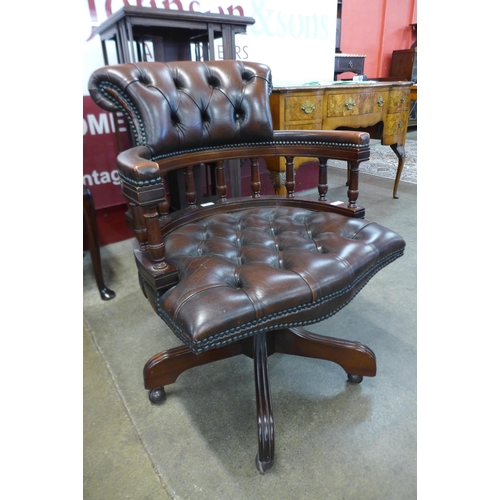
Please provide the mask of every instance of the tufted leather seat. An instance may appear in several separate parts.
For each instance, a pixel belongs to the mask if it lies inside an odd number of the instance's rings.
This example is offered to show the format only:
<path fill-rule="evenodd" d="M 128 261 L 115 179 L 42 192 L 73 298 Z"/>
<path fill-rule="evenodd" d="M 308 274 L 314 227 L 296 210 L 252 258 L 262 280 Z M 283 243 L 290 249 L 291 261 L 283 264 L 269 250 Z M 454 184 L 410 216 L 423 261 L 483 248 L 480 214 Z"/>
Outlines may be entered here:
<path fill-rule="evenodd" d="M 365 210 L 357 205 L 359 164 L 369 158 L 369 135 L 361 132 L 273 130 L 269 101 L 272 84 L 270 68 L 262 64 L 237 61 L 143 63 L 109 66 L 94 72 L 88 86 L 94 101 L 108 111 L 120 111 L 127 117 L 135 146 L 119 155 L 117 161 L 123 193 L 129 206 L 128 221 L 135 234 L 134 250 L 141 288 L 155 310 L 184 345 L 156 354 L 145 365 L 143 375 L 152 402 L 157 403 L 165 398 L 164 386 L 173 383 L 184 370 L 243 353 L 254 359 L 259 447 L 256 463 L 262 473 L 274 463 L 274 427 L 266 357 L 277 352 L 330 360 L 342 366 L 352 382 L 376 374 L 375 354 L 367 347 L 355 342 L 314 335 L 301 328 L 331 316 L 350 302 L 376 272 L 403 254 L 405 242 L 398 234 L 374 222 L 364 220 Z M 260 196 L 259 158 L 286 157 L 286 196 Z M 303 198 L 295 195 L 294 156 L 318 158 L 318 200 Z M 252 197 L 230 199 L 228 195 L 225 161 L 244 158 L 250 160 Z M 327 159 L 346 160 L 349 164 L 348 202 L 327 201 Z M 216 175 L 217 202 L 198 204 L 192 169 L 199 164 L 212 164 Z M 168 187 L 167 174 L 182 169 L 185 177 L 187 208 L 171 212 L 169 202 L 172 187 Z"/>
<path fill-rule="evenodd" d="M 212 215 L 206 214 L 198 221 L 184 225 L 168 234 L 165 244 L 168 261 L 175 266 L 179 274 L 179 284 L 157 298 L 158 313 L 176 334 L 195 352 L 200 352 L 270 329 L 310 324 L 329 317 L 346 305 L 377 271 L 400 255 L 402 240 L 377 224 L 332 214 L 293 207 L 263 207 Z"/>

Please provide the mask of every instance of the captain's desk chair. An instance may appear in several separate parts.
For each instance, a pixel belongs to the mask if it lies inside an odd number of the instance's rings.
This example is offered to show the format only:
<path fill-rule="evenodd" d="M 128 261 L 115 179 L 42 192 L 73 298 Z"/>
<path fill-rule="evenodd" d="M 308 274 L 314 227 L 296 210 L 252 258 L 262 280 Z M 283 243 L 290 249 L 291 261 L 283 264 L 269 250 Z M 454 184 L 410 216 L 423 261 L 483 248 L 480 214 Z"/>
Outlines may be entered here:
<path fill-rule="evenodd" d="M 365 210 L 357 206 L 359 163 L 369 158 L 369 135 L 361 132 L 273 130 L 270 111 L 271 73 L 267 66 L 256 63 L 224 60 L 207 62 L 139 63 L 104 67 L 93 74 L 89 83 L 90 95 L 104 110 L 123 113 L 128 119 L 136 146 L 120 154 L 117 161 L 123 193 L 129 206 L 128 220 L 136 236 L 134 249 L 141 287 L 153 308 L 184 345 L 152 356 L 143 369 L 144 383 L 153 403 L 165 399 L 164 385 L 172 384 L 184 370 L 243 353 L 253 359 L 257 402 L 258 444 L 257 467 L 262 473 L 274 463 L 274 426 L 268 375 L 268 355 L 277 352 L 330 360 L 340 365 L 354 383 L 376 373 L 375 354 L 363 344 L 311 334 L 301 327 L 330 317 L 350 302 L 375 273 L 403 254 L 405 243 L 397 233 L 362 218 Z M 258 159 L 275 156 L 286 156 L 286 196 L 260 196 Z M 319 158 L 318 200 L 295 197 L 293 156 Z M 250 159 L 252 196 L 228 199 L 224 162 L 233 159 Z M 348 203 L 327 202 L 327 159 L 345 160 L 350 164 Z M 192 167 L 202 163 L 215 165 L 217 202 L 202 207 L 197 202 Z M 166 174 L 184 168 L 187 207 L 170 213 Z"/>

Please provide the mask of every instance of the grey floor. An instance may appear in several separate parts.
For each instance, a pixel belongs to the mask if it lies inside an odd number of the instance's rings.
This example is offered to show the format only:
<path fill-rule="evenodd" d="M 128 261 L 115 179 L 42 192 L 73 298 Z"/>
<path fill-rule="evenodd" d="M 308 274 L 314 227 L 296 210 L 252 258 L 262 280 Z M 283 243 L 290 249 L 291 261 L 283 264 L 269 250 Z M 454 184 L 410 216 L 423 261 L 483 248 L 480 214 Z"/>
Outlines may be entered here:
<path fill-rule="evenodd" d="M 377 354 L 378 374 L 356 386 L 346 383 L 344 371 L 331 363 L 276 354 L 269 359 L 276 431 L 276 464 L 265 476 L 258 473 L 254 465 L 257 444 L 252 360 L 241 356 L 188 371 L 167 389 L 168 399 L 163 405 L 152 406 L 142 385 L 142 367 L 152 355 L 179 343 L 152 311 L 138 287 L 130 240 L 102 247 L 103 268 L 108 286 L 118 294 L 114 300 L 102 302 L 97 291 L 88 254 L 84 258 L 83 324 L 84 412 L 84 499 L 204 499 L 217 500 L 290 499 L 401 500 L 417 498 L 417 389 L 416 377 L 417 185 L 401 182 L 398 201 L 392 198 L 392 180 L 361 174 L 359 205 L 366 207 L 366 218 L 380 222 L 399 232 L 407 241 L 406 255 L 377 274 L 350 305 L 331 318 L 311 328 L 314 332 L 364 342 Z M 329 168 L 330 199 L 345 199 L 344 170 Z M 416 130 L 408 137 L 416 139 Z"/>

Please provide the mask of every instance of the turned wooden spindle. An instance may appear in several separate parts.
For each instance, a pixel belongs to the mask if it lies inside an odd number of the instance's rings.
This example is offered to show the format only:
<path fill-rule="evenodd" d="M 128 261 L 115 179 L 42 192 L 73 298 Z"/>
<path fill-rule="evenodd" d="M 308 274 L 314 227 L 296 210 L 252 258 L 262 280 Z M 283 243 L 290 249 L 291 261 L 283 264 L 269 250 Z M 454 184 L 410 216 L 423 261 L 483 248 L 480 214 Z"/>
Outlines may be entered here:
<path fill-rule="evenodd" d="M 253 193 L 252 198 L 259 198 L 260 196 L 261 186 L 259 168 L 259 162 L 258 158 L 250 158 L 251 170 L 251 188 Z"/>
<path fill-rule="evenodd" d="M 319 170 L 318 187 L 317 187 L 319 195 L 319 201 L 326 201 L 326 195 L 328 190 L 327 177 L 327 158 L 319 158 Z"/>
<path fill-rule="evenodd" d="M 134 202 L 128 201 L 127 203 L 129 211 L 132 215 L 133 231 L 136 238 L 139 243 L 141 251 L 146 251 L 148 242 L 148 235 L 146 226 L 145 221 L 143 215 L 143 209 Z"/>
<path fill-rule="evenodd" d="M 186 199 L 188 203 L 188 208 L 196 208 L 196 192 L 194 179 L 193 166 L 187 166 L 184 171 L 185 186 L 186 192 Z"/>
<path fill-rule="evenodd" d="M 293 156 L 286 156 L 286 175 L 285 186 L 287 191 L 286 198 L 294 198 L 295 184 L 294 158 Z"/>
<path fill-rule="evenodd" d="M 154 261 L 153 267 L 156 269 L 164 269 L 167 265 L 165 258 L 165 247 L 163 241 L 160 227 L 158 210 L 156 206 L 143 208 L 143 215 L 146 225 L 148 237 L 148 250 L 152 260 Z"/>
<path fill-rule="evenodd" d="M 216 176 L 216 187 L 217 193 L 219 197 L 219 202 L 227 202 L 227 192 L 225 176 L 225 172 L 224 161 L 218 161 L 215 168 Z"/>
<path fill-rule="evenodd" d="M 357 208 L 356 202 L 358 198 L 359 193 L 358 189 L 359 171 L 359 162 L 351 161 L 348 166 L 349 172 L 349 177 L 348 184 L 349 182 L 348 191 L 348 198 L 349 202 L 348 207 L 351 208 Z"/>
<path fill-rule="evenodd" d="M 160 220 L 167 218 L 170 210 L 170 203 L 169 198 L 166 194 L 165 196 L 165 200 L 164 201 L 159 203 L 158 206 L 158 210 L 160 218 Z"/>

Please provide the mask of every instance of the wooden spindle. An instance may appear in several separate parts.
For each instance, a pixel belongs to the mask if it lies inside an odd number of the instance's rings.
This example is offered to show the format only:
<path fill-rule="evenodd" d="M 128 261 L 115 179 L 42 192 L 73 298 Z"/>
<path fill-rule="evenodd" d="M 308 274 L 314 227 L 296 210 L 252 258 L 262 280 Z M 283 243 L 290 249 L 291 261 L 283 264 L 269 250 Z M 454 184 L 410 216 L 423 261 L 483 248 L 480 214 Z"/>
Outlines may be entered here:
<path fill-rule="evenodd" d="M 326 195 L 328 190 L 327 177 L 327 158 L 319 158 L 319 172 L 318 185 L 319 201 L 326 201 Z"/>
<path fill-rule="evenodd" d="M 295 184 L 294 156 L 286 156 L 286 176 L 285 185 L 287 193 L 286 196 L 288 198 L 294 198 Z"/>
<path fill-rule="evenodd" d="M 162 238 L 157 207 L 143 208 L 143 214 L 146 225 L 148 237 L 148 251 L 154 263 L 153 267 L 158 270 L 163 269 L 168 266 L 165 259 L 165 247 Z"/>
<path fill-rule="evenodd" d="M 216 174 L 216 185 L 217 193 L 219 197 L 219 202 L 227 202 L 227 192 L 225 176 L 225 172 L 224 161 L 220 161 L 216 162 L 216 166 L 215 170 Z"/>
<path fill-rule="evenodd" d="M 147 230 L 145 222 L 143 215 L 143 209 L 134 202 L 128 201 L 128 207 L 132 217 L 133 231 L 136 238 L 140 246 L 140 251 L 147 251 L 148 237 Z"/>
<path fill-rule="evenodd" d="M 170 210 L 170 205 L 168 197 L 167 197 L 164 202 L 161 202 L 158 206 L 158 210 L 160 218 L 160 220 L 163 219 L 167 218 Z"/>
<path fill-rule="evenodd" d="M 348 167 L 349 169 L 349 175 L 348 198 L 349 201 L 348 206 L 350 208 L 357 208 L 356 202 L 358 198 L 359 193 L 358 188 L 359 170 L 359 166 L 360 162 L 353 161 L 349 163 Z"/>
<path fill-rule="evenodd" d="M 160 221 L 164 220 L 167 218 L 170 211 L 170 199 L 169 194 L 167 189 L 168 183 L 167 176 L 166 174 L 163 178 L 163 183 L 164 201 L 159 203 L 158 205 L 158 209 L 160 217 Z"/>
<path fill-rule="evenodd" d="M 194 179 L 193 166 L 187 166 L 184 171 L 185 186 L 186 192 L 186 199 L 188 203 L 188 208 L 195 208 L 196 204 L 196 192 Z"/>
<path fill-rule="evenodd" d="M 252 198 L 259 198 L 260 196 L 261 187 L 259 167 L 259 162 L 258 158 L 250 158 L 251 172 L 251 188 L 253 193 Z"/>

